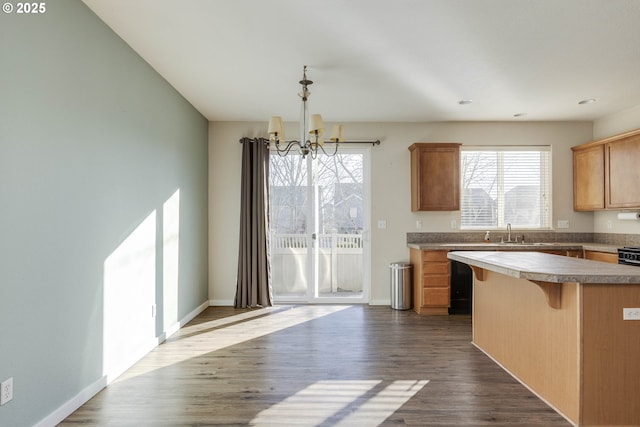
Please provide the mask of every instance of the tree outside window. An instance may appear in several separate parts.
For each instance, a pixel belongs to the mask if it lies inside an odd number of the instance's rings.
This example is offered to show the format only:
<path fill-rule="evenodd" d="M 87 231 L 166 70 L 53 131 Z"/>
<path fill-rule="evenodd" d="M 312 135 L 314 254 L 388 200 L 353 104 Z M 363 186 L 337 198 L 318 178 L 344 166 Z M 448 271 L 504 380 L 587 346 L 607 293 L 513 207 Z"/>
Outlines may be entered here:
<path fill-rule="evenodd" d="M 543 229 L 548 228 L 551 222 L 550 195 L 551 184 L 550 161 L 550 149 L 547 145 L 540 147 L 470 147 L 461 151 L 461 228 L 472 229 L 493 229 L 504 228 L 508 224 L 518 228 Z"/>

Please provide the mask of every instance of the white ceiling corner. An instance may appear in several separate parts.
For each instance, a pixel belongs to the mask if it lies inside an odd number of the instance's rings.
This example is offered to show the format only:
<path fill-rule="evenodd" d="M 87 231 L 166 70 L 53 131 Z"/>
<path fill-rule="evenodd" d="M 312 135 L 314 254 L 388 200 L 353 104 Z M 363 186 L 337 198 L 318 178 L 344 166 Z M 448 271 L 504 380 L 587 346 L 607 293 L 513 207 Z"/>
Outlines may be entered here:
<path fill-rule="evenodd" d="M 303 65 L 309 65 L 308 78 L 314 81 L 310 103 L 312 111 L 322 113 L 326 122 L 355 121 L 413 122 L 438 121 L 593 120 L 640 104 L 640 0 L 326 0 L 320 3 L 307 0 L 83 0 L 87 5 L 210 121 L 267 121 L 271 115 L 282 115 L 285 120 L 298 120 L 300 102 L 297 96 Z M 577 101 L 595 97 L 596 102 L 580 106 Z M 461 98 L 474 100 L 470 105 L 459 105 Z M 515 113 L 527 113 L 523 118 L 513 118 Z"/>

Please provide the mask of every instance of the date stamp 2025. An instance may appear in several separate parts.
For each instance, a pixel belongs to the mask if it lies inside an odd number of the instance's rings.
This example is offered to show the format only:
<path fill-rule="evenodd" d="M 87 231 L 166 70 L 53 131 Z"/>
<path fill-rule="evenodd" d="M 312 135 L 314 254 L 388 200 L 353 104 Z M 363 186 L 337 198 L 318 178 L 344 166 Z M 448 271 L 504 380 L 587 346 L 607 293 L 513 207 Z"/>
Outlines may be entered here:
<path fill-rule="evenodd" d="M 46 2 L 18 2 L 16 3 L 6 2 L 2 4 L 2 11 L 7 14 L 15 13 L 18 14 L 42 14 L 46 13 L 47 7 Z"/>

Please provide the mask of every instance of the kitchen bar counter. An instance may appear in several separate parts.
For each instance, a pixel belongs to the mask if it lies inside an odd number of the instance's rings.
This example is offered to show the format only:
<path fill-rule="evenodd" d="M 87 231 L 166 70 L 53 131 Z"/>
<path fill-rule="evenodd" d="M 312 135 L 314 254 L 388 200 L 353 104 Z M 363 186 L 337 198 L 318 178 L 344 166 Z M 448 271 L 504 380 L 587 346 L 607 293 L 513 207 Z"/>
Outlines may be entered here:
<path fill-rule="evenodd" d="M 625 320 L 622 313 L 640 313 L 640 268 L 534 252 L 453 251 L 448 253 L 448 258 L 469 264 L 474 271 L 472 320 L 473 344 L 575 425 L 640 425 L 640 390 L 635 379 L 640 378 L 640 320 Z"/>
<path fill-rule="evenodd" d="M 472 251 L 473 252 L 453 251 L 448 254 L 448 258 L 468 264 L 472 266 L 497 272 L 511 277 L 522 278 L 532 281 L 541 281 L 555 283 L 573 282 L 586 283 L 640 283 L 640 268 L 631 266 L 599 262 L 583 259 L 533 252 Z"/>

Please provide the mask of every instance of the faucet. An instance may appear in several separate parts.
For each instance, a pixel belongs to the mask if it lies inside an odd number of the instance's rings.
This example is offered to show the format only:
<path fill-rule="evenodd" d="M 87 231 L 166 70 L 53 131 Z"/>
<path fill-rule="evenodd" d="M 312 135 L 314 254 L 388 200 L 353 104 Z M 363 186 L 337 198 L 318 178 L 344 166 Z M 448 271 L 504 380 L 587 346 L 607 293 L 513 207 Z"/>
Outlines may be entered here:
<path fill-rule="evenodd" d="M 511 237 L 511 224 L 509 223 L 507 223 L 507 227 L 508 237 L 507 242 L 512 242 Z"/>

